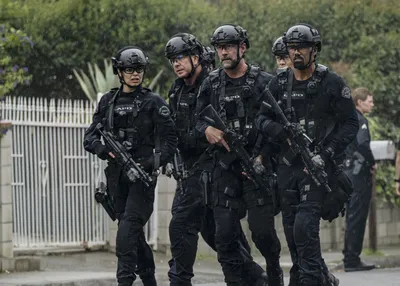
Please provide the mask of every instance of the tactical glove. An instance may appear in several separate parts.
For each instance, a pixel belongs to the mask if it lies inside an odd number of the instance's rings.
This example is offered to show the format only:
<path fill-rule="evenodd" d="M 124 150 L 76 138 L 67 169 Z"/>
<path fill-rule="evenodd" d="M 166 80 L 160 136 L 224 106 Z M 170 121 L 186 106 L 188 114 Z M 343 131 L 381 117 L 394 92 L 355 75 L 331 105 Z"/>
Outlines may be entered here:
<path fill-rule="evenodd" d="M 143 169 L 144 170 L 148 173 L 152 173 L 153 172 L 154 164 L 154 156 L 152 155 L 148 157 L 140 160 L 138 161 Z"/>
<path fill-rule="evenodd" d="M 282 124 L 276 122 L 266 121 L 262 126 L 262 131 L 266 133 L 271 137 L 279 142 L 283 142 L 288 136 L 287 137 L 287 133 Z"/>
<path fill-rule="evenodd" d="M 110 158 L 109 153 L 108 155 L 109 151 L 108 148 L 100 142 L 99 142 L 95 144 L 94 148 L 93 148 L 96 155 L 102 160 L 106 160 Z"/>

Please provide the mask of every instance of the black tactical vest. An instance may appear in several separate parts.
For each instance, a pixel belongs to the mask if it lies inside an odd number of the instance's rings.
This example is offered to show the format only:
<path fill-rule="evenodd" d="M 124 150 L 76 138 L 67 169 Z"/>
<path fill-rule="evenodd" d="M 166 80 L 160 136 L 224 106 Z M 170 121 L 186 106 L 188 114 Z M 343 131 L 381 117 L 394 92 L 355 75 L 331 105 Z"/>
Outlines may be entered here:
<path fill-rule="evenodd" d="M 281 68 L 277 70 L 278 83 L 281 89 L 281 98 L 278 99 L 283 103 L 285 114 L 289 120 L 294 123 L 300 123 L 306 132 L 307 136 L 314 140 L 317 132 L 314 115 L 314 104 L 316 96 L 321 93 L 321 82 L 327 73 L 329 69 L 325 66 L 318 64 L 312 76 L 309 80 L 302 82 L 296 82 L 296 85 L 293 84 L 294 76 L 292 70 L 289 68 Z"/>
<path fill-rule="evenodd" d="M 121 97 L 120 90 L 111 90 L 115 93 L 109 103 L 106 119 L 107 123 L 106 125 L 121 143 L 126 147 L 128 151 L 137 149 L 144 145 L 154 145 L 154 137 L 151 138 L 148 136 L 153 134 L 155 128 L 151 113 L 142 110 L 143 96 L 147 94 L 150 90 L 142 87 L 139 92 L 135 93 L 134 97 L 129 96 L 125 98 Z"/>
<path fill-rule="evenodd" d="M 252 128 L 253 119 L 255 115 L 252 111 L 252 107 L 254 96 L 254 88 L 257 78 L 261 71 L 260 67 L 250 66 L 245 75 L 245 81 L 243 85 L 233 86 L 226 86 L 225 73 L 222 69 L 214 70 L 209 76 L 212 87 L 212 98 L 219 101 L 213 106 L 219 106 L 218 110 L 220 117 L 224 120 L 226 125 L 240 133 L 246 135 Z"/>
<path fill-rule="evenodd" d="M 176 84 L 171 95 L 170 94 L 170 99 L 172 102 L 173 116 L 178 134 L 182 135 L 187 134 L 194 136 L 193 132 L 194 126 L 196 102 L 196 98 L 198 90 L 198 87 L 189 89 L 189 90 L 183 85 Z"/>

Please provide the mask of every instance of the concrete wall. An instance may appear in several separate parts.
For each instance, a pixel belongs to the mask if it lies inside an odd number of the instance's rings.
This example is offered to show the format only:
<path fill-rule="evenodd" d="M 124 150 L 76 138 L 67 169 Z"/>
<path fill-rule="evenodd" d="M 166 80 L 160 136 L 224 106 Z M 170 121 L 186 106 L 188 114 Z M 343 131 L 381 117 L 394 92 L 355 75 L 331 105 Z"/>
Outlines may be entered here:
<path fill-rule="evenodd" d="M 13 258 L 13 243 L 12 239 L 13 235 L 12 229 L 13 225 L 12 206 L 12 187 L 11 189 L 12 172 L 11 140 L 13 132 L 9 131 L 0 139 L 0 247 L 1 269 L 10 268 L 9 265 Z"/>
<path fill-rule="evenodd" d="M 378 247 L 393 245 L 400 245 L 400 208 L 388 205 L 389 204 L 377 201 L 377 223 Z M 174 180 L 163 177 L 163 187 L 160 187 L 159 204 L 159 250 L 169 253 L 168 225 L 171 218 L 170 210 L 175 192 L 175 184 Z M 320 227 L 321 247 L 324 251 L 331 250 L 342 250 L 344 241 L 345 218 L 340 217 L 332 222 L 322 221 Z M 282 245 L 282 251 L 288 252 L 287 246 L 283 230 L 281 216 L 280 214 L 275 217 L 275 222 L 278 235 Z M 214 251 L 210 249 L 200 237 L 198 255 L 203 256 L 215 256 Z M 256 250 L 254 246 L 251 242 L 251 236 L 246 219 L 242 219 L 242 223 L 243 229 L 246 234 L 253 249 Z M 368 234 L 368 222 L 364 240 L 364 247 L 368 248 L 369 243 Z"/>

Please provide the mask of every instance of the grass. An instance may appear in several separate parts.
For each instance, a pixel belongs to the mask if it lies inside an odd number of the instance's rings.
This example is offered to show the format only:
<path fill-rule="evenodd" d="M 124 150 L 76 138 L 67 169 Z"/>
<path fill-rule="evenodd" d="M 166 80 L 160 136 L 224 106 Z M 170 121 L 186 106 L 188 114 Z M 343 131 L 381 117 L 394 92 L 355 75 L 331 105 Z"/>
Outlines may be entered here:
<path fill-rule="evenodd" d="M 375 251 L 371 249 L 367 248 L 368 249 L 363 249 L 362 254 L 366 256 L 385 256 L 385 255 L 382 251 L 376 250 L 378 251 Z"/>

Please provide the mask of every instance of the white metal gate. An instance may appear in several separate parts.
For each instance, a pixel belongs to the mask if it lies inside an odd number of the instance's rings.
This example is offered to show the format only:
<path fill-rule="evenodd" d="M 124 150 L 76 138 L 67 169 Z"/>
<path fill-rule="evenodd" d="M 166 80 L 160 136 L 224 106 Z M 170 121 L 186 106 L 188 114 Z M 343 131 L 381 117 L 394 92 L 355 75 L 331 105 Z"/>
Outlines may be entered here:
<path fill-rule="evenodd" d="M 86 152 L 82 146 L 84 132 L 90 123 L 95 106 L 88 101 L 78 100 L 61 100 L 37 98 L 14 98 L 6 97 L 5 101 L 1 103 L 2 119 L 11 121 L 13 125 L 12 152 L 13 173 L 12 184 L 13 197 L 14 237 L 14 246 L 19 249 L 41 248 L 74 246 L 83 248 L 106 244 L 108 236 L 108 226 L 109 220 L 101 207 L 93 199 L 94 190 L 100 180 L 104 180 L 104 163 L 95 156 Z M 146 234 L 149 242 L 156 248 L 157 234 L 157 209 L 155 204 L 155 213 L 146 228 Z"/>

